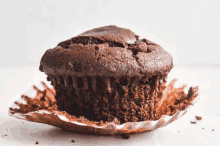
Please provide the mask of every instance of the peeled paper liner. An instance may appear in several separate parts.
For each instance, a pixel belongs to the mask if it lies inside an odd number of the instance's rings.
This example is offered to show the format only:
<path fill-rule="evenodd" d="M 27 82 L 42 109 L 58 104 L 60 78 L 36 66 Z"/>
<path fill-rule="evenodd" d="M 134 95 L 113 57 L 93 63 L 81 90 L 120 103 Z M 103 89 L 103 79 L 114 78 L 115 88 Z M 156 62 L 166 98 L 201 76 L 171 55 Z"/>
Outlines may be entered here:
<path fill-rule="evenodd" d="M 189 90 L 188 96 L 193 97 L 191 103 L 183 110 L 177 110 L 172 116 L 166 115 L 162 115 L 159 120 L 152 120 L 137 122 L 127 122 L 120 125 L 117 121 L 109 122 L 102 122 L 90 121 L 87 119 L 82 117 L 78 117 L 72 116 L 67 113 L 63 111 L 56 110 L 56 105 L 52 104 L 53 108 L 51 108 L 49 104 L 54 103 L 55 97 L 54 98 L 55 93 L 54 89 L 47 87 L 45 83 L 41 82 L 44 87 L 44 91 L 39 90 L 35 85 L 34 88 L 37 92 L 36 98 L 30 98 L 26 95 L 22 95 L 23 100 L 27 103 L 26 105 L 16 101 L 9 109 L 9 115 L 21 119 L 34 122 L 42 123 L 55 126 L 66 130 L 75 132 L 80 133 L 88 134 L 105 135 L 129 135 L 134 134 L 141 133 L 154 130 L 165 126 L 171 123 L 186 114 L 189 109 L 197 102 L 199 98 L 197 98 L 198 94 L 198 87 L 191 88 L 191 94 Z M 167 94 L 171 89 L 179 91 L 179 90 L 183 91 L 184 86 L 178 89 L 173 87 L 173 86 L 177 79 L 173 79 L 170 83 L 165 89 L 164 94 Z M 45 96 L 45 101 L 41 101 L 38 95 L 43 94 L 40 96 Z M 26 106 L 30 103 L 31 106 Z M 19 106 L 21 108 L 14 108 Z M 25 110 L 20 110 L 20 109 L 24 109 Z M 35 101 L 40 101 L 38 102 Z"/>

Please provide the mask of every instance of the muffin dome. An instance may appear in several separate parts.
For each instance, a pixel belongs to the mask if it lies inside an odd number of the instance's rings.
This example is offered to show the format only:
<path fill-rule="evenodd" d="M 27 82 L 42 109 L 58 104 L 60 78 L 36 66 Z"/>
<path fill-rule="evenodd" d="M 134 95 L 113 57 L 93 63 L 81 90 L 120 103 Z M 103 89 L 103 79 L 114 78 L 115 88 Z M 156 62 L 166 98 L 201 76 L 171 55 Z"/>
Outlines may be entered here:
<path fill-rule="evenodd" d="M 114 76 L 120 77 L 125 76 L 129 77 L 138 76 L 144 76 L 148 74 L 152 74 L 156 75 L 159 74 L 163 75 L 166 71 L 170 71 L 173 66 L 173 61 L 171 55 L 158 45 L 146 39 L 139 39 L 139 36 L 135 34 L 130 30 L 111 25 L 93 29 L 85 32 L 79 35 L 68 40 L 62 42 L 58 44 L 55 48 L 47 50 L 43 56 L 41 60 L 40 66 L 40 70 L 44 72 L 48 75 L 62 75 L 83 77 L 84 76 L 103 76 L 110 77 Z"/>

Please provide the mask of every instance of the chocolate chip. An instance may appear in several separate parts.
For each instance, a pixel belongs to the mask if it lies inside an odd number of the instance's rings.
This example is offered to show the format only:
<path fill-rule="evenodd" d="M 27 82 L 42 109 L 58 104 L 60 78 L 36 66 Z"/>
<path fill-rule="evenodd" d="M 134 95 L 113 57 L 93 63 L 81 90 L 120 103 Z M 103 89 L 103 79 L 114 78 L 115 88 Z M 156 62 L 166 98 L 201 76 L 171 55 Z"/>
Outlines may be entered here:
<path fill-rule="evenodd" d="M 39 144 L 39 142 L 37 140 L 35 144 Z"/>
<path fill-rule="evenodd" d="M 214 129 L 211 130 L 214 131 Z"/>

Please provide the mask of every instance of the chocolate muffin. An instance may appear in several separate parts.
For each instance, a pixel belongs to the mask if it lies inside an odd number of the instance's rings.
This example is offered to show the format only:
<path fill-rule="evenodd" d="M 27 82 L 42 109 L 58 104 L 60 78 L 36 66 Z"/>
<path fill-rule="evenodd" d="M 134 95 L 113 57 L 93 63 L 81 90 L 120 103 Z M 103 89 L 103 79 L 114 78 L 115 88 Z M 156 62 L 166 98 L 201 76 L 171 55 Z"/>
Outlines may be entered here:
<path fill-rule="evenodd" d="M 173 65 L 173 60 L 170 54 L 167 52 L 157 44 L 145 39 L 139 39 L 139 36 L 130 30 L 111 25 L 93 29 L 85 32 L 77 36 L 62 42 L 52 49 L 47 50 L 43 56 L 40 63 L 40 71 L 44 72 L 47 76 L 48 81 L 54 86 L 56 93 L 55 97 L 57 102 L 58 110 L 65 111 L 70 115 L 81 116 L 93 121 L 103 121 L 110 122 L 116 119 L 121 123 L 150 120 L 158 120 L 161 116 L 160 110 L 156 107 L 163 95 L 163 91 L 165 88 L 166 78 Z"/>

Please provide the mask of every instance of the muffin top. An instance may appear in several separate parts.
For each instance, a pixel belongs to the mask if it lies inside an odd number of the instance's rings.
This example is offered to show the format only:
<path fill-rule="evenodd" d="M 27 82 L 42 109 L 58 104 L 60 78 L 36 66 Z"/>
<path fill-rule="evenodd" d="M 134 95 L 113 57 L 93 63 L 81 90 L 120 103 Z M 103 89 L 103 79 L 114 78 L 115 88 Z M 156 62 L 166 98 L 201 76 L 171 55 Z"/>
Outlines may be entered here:
<path fill-rule="evenodd" d="M 77 36 L 67 40 L 59 43 L 55 48 L 47 50 L 41 59 L 40 66 L 40 71 L 44 72 L 48 75 L 62 75 L 82 77 L 85 76 L 93 76 L 120 77 L 125 76 L 129 77 L 164 74 L 168 72 L 172 69 L 173 65 L 173 60 L 171 55 L 158 45 L 146 39 L 139 39 L 139 36 L 135 34 L 131 30 L 122 28 L 112 25 L 93 29 L 85 32 Z"/>

